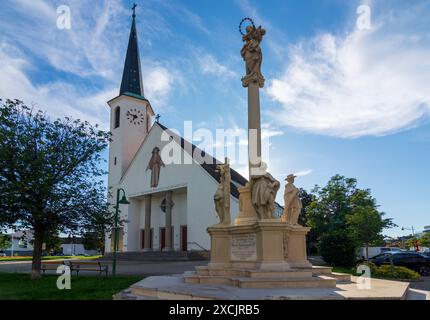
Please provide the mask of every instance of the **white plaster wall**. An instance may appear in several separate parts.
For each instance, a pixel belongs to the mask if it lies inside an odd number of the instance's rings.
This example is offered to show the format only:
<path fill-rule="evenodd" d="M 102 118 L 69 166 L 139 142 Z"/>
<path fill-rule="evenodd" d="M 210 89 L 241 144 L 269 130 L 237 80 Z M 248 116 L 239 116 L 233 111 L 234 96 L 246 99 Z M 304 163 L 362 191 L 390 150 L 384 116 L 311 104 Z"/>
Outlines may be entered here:
<path fill-rule="evenodd" d="M 188 242 L 195 242 L 206 249 L 210 249 L 210 238 L 206 231 L 208 226 L 218 223 L 218 218 L 214 208 L 213 197 L 216 191 L 218 184 L 200 165 L 192 162 L 190 156 L 180 148 L 179 149 L 185 162 L 190 164 L 167 164 L 161 170 L 159 184 L 157 188 L 150 188 L 150 170 L 146 171 L 146 168 L 152 154 L 152 149 L 157 145 L 161 150 L 168 142 L 161 141 L 161 136 L 162 130 L 158 125 L 154 125 L 147 138 L 143 146 L 139 151 L 131 166 L 121 182 L 129 197 L 138 196 L 155 192 L 163 192 L 172 188 L 184 186 L 187 188 L 186 201 L 184 212 L 188 213 L 186 221 L 177 222 L 173 219 L 174 230 L 175 248 L 179 248 L 180 244 L 180 225 L 185 223 L 188 227 Z M 154 250 L 159 250 L 159 227 L 165 225 L 164 214 L 160 216 L 158 213 L 162 212 L 159 206 L 161 198 L 152 201 L 152 218 L 151 223 L 154 228 L 154 238 L 153 240 Z M 232 222 L 239 212 L 238 202 L 237 198 L 231 197 L 231 204 Z M 199 246 L 188 244 L 188 250 L 200 250 Z M 172 219 L 176 218 L 174 207 Z M 158 200 L 156 208 L 154 204 Z"/>

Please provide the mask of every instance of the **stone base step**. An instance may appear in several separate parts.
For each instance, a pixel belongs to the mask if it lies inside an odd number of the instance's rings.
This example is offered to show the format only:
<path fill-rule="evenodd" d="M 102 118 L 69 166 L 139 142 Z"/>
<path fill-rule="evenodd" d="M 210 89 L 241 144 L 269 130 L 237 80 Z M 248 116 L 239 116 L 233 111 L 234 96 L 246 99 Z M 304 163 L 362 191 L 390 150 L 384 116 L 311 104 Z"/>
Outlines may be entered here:
<path fill-rule="evenodd" d="M 336 279 L 331 277 L 325 276 L 295 277 L 270 277 L 264 278 L 258 277 L 254 278 L 246 277 L 222 276 L 211 276 L 189 275 L 184 276 L 185 283 L 190 284 L 217 285 L 226 285 L 241 288 L 319 288 L 331 288 L 336 287 Z"/>
<path fill-rule="evenodd" d="M 356 277 L 352 277 L 350 283 L 339 284 L 335 287 L 331 288 L 320 287 L 306 288 L 301 287 L 295 288 L 244 288 L 215 284 L 200 284 L 192 285 L 184 282 L 184 276 L 158 276 L 156 277 L 149 277 L 131 286 L 130 290 L 123 290 L 127 292 L 120 293 L 114 296 L 115 299 L 128 299 L 133 300 L 140 299 L 195 300 L 310 300 L 381 300 L 428 299 L 428 292 L 413 289 L 409 289 L 409 283 L 400 282 L 375 279 L 372 280 L 372 286 L 371 290 L 362 290 L 357 287 Z"/>
<path fill-rule="evenodd" d="M 250 269 L 252 270 L 229 268 L 216 268 L 204 266 L 196 267 L 196 271 L 195 274 L 199 276 L 233 276 L 238 277 L 261 278 L 311 278 L 313 274 L 311 269 L 307 270 L 295 269 L 286 271 L 282 271 L 262 270 L 263 269 L 256 270 Z"/>

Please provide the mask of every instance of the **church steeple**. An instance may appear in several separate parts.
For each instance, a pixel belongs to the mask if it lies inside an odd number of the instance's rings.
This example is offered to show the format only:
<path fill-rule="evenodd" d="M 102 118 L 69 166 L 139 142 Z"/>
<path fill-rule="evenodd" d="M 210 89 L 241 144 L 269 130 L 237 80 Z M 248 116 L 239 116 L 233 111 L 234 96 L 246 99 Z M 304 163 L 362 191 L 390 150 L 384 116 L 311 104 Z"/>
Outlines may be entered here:
<path fill-rule="evenodd" d="M 135 20 L 136 16 L 135 12 L 136 4 L 134 4 L 133 7 L 132 23 L 126 57 L 124 67 L 120 91 L 120 95 L 127 93 L 129 93 L 143 97 L 144 93 L 142 80 L 140 58 L 138 45 L 138 41 L 136 29 L 136 22 Z"/>

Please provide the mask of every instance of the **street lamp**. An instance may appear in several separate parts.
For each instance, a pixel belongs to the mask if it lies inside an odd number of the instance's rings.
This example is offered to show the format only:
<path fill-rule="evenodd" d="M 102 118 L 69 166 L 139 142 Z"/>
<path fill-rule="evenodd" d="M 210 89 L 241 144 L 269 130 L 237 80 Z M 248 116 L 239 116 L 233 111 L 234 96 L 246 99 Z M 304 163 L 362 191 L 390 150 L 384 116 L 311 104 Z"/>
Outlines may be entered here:
<path fill-rule="evenodd" d="M 415 230 L 413 226 L 412 227 L 411 229 L 403 227 L 401 229 L 402 231 L 407 230 L 412 231 L 412 235 L 415 236 Z"/>
<path fill-rule="evenodd" d="M 124 189 L 120 188 L 117 191 L 114 222 L 114 240 L 113 257 L 112 272 L 112 276 L 116 277 L 116 270 L 117 254 L 118 248 L 119 228 L 118 223 L 119 225 L 119 204 L 123 204 L 127 205 L 131 203 L 127 200 Z M 124 193 L 123 194 L 122 198 L 120 200 L 120 192 Z"/>

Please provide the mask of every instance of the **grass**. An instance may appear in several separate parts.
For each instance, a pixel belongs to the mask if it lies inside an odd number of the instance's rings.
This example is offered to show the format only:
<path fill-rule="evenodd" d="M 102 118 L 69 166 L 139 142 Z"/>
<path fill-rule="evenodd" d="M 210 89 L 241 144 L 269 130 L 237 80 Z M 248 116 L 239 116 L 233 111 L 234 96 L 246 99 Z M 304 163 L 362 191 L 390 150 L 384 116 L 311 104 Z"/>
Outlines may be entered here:
<path fill-rule="evenodd" d="M 356 276 L 359 274 L 355 273 L 355 269 L 354 268 L 340 267 L 333 267 L 332 270 L 333 272 L 340 273 L 350 274 Z"/>
<path fill-rule="evenodd" d="M 46 256 L 42 257 L 43 262 L 44 261 L 51 260 L 59 260 L 70 259 L 79 260 L 86 259 L 84 260 L 91 259 L 97 259 L 101 257 L 102 256 L 98 255 L 96 256 Z M 29 261 L 33 260 L 31 256 L 16 256 L 12 257 L 2 257 L 0 258 L 0 262 L 7 261 L 7 262 L 12 261 L 10 262 L 17 261 Z"/>
<path fill-rule="evenodd" d="M 10 273 L 0 273 L 0 300 L 111 300 L 113 294 L 127 288 L 134 283 L 143 278 L 137 276 L 119 277 L 107 277 L 85 276 L 72 276 L 71 281 L 71 290 L 61 290 L 57 289 L 56 283 L 58 276 L 54 275 L 45 275 L 40 279 L 32 280 L 28 274 Z"/>

